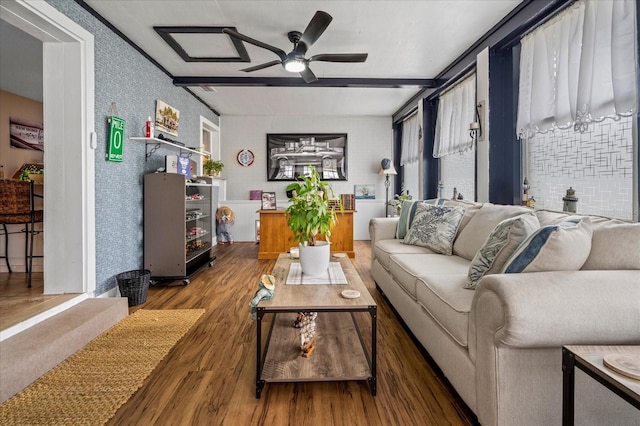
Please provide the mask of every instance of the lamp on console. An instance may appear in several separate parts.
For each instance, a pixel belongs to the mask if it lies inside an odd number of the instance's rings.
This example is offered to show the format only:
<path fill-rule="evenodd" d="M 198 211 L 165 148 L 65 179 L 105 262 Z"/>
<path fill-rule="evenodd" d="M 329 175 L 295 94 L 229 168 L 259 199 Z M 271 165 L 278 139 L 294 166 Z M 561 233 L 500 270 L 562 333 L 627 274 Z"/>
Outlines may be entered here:
<path fill-rule="evenodd" d="M 389 193 L 390 182 L 389 175 L 396 175 L 397 173 L 390 159 L 384 158 L 381 162 L 381 166 L 379 174 L 385 176 L 385 181 L 384 183 L 386 191 L 385 206 L 385 216 L 389 217 L 388 213 Z"/>

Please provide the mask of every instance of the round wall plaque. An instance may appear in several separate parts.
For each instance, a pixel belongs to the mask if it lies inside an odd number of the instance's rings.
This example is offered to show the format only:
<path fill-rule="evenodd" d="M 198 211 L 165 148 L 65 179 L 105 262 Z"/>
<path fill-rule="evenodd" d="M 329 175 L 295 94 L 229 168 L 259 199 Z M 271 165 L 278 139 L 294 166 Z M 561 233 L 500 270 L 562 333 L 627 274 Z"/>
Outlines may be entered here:
<path fill-rule="evenodd" d="M 253 153 L 252 151 L 247 149 L 242 149 L 237 155 L 237 160 L 242 166 L 247 167 L 253 164 L 255 158 Z"/>

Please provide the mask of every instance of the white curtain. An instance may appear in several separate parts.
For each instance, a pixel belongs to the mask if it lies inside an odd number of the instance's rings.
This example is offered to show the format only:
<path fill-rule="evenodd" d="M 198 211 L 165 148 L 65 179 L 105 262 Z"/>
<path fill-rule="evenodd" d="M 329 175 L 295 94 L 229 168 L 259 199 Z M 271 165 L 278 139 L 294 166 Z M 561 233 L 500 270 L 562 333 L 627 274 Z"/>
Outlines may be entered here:
<path fill-rule="evenodd" d="M 549 22 L 524 37 L 521 42 L 520 75 L 517 127 L 518 137 L 527 137 L 558 128 L 567 128 L 573 126 L 578 130 L 584 130 L 589 122 L 633 114 L 636 106 L 636 16 L 634 0 L 580 0 Z"/>
<path fill-rule="evenodd" d="M 470 123 L 475 122 L 476 88 L 476 77 L 474 73 L 440 96 L 437 115 L 433 155 L 436 159 L 449 154 L 463 152 L 473 148 L 473 140 L 470 135 L 469 128 Z"/>
<path fill-rule="evenodd" d="M 408 164 L 415 163 L 419 160 L 419 126 L 418 113 L 415 112 L 403 121 L 400 165 L 403 166 Z"/>

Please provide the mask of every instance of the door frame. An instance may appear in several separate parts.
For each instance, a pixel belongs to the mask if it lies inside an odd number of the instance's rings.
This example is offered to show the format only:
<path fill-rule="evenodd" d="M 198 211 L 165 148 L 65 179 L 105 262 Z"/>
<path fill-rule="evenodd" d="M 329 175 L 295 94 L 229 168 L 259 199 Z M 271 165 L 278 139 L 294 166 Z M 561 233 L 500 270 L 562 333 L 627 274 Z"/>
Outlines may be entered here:
<path fill-rule="evenodd" d="M 50 5 L 43 1 L 25 0 L 13 0 L 0 2 L 0 18 L 43 42 L 43 118 L 45 133 L 45 144 L 44 227 L 46 231 L 44 238 L 44 294 L 83 293 L 95 297 L 96 281 L 95 240 L 95 149 L 97 144 L 94 123 L 94 36 Z"/>

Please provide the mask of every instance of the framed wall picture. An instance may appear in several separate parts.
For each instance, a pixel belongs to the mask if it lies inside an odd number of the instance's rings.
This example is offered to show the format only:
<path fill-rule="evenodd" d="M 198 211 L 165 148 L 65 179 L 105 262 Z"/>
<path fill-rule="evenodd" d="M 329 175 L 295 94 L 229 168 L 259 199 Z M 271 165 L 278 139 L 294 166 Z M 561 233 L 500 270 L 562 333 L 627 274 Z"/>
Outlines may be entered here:
<path fill-rule="evenodd" d="M 355 199 L 375 199 L 375 185 L 365 184 L 367 185 L 355 185 L 354 189 Z"/>
<path fill-rule="evenodd" d="M 275 210 L 276 208 L 276 193 L 274 192 L 264 192 L 263 190 L 262 195 L 262 199 L 261 206 L 263 210 Z"/>
<path fill-rule="evenodd" d="M 309 133 L 305 134 L 267 134 L 267 181 L 295 181 L 297 177 L 309 174 L 309 165 L 314 166 L 319 173 L 322 180 L 337 180 L 346 181 L 348 160 L 347 155 L 347 133 L 324 134 Z"/>
<path fill-rule="evenodd" d="M 161 100 L 157 100 L 156 103 L 155 130 L 161 133 L 166 133 L 177 137 L 178 135 L 180 111 L 170 106 Z"/>

